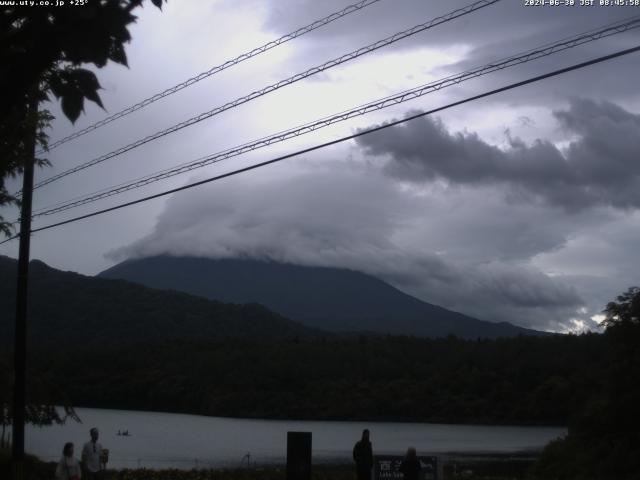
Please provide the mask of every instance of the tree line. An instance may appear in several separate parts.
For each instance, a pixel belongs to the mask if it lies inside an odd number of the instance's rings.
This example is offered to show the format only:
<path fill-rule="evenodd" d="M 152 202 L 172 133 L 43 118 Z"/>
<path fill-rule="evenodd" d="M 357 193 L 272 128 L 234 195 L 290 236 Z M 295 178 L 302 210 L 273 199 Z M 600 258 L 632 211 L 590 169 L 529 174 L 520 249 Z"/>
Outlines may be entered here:
<path fill-rule="evenodd" d="M 601 361 L 607 346 L 602 335 L 589 334 L 580 336 L 522 337 L 495 340 L 423 339 L 407 337 L 370 337 L 299 339 L 264 341 L 173 342 L 132 346 L 83 349 L 76 344 L 65 348 L 42 348 L 32 353 L 31 370 L 38 383 L 60 384 L 55 378 L 64 378 L 65 389 L 43 399 L 50 403 L 109 408 L 165 411 L 220 416 L 266 418 L 442 422 L 451 423 L 566 425 L 571 414 L 593 389 L 594 379 L 605 374 Z"/>
<path fill-rule="evenodd" d="M 31 354 L 29 400 L 32 405 L 56 404 L 108 408 L 149 410 L 247 418 L 353 420 L 500 424 L 569 425 L 569 435 L 548 444 L 531 473 L 532 478 L 578 480 L 636 479 L 640 466 L 640 288 L 630 289 L 606 307 L 605 333 L 508 338 L 491 340 L 465 340 L 453 337 L 437 339 L 385 336 L 316 337 L 262 340 L 223 339 L 215 341 L 171 341 L 163 343 L 82 348 L 81 344 L 37 348 Z M 6 350 L 0 354 L 0 403 L 6 403 L 10 390 L 11 353 Z"/>

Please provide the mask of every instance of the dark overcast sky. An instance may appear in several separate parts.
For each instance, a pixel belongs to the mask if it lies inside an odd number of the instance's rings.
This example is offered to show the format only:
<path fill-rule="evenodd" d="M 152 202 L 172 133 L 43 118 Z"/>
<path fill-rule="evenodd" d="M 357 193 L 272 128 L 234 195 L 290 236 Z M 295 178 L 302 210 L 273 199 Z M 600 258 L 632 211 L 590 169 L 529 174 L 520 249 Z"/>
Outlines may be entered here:
<path fill-rule="evenodd" d="M 453 109 L 384 132 L 160 200 L 35 235 L 31 255 L 59 268 L 94 274 L 130 256 L 169 253 L 224 257 L 245 255 L 304 264 L 348 267 L 372 273 L 425 300 L 484 319 L 558 331 L 595 327 L 594 318 L 614 295 L 639 282 L 640 204 L 640 56 L 636 54 Z M 503 0 L 497 4 L 428 31 L 284 89 L 36 191 L 36 209 L 209 154 L 473 67 L 640 13 L 640 7 L 527 7 L 522 0 Z M 112 65 L 98 72 L 103 86 L 102 98 L 111 113 L 250 49 L 348 5 L 350 0 L 208 0 L 185 2 L 171 0 L 162 12 L 148 6 L 140 12 L 128 52 L 130 69 Z M 53 168 L 37 172 L 40 180 L 285 77 L 472 2 L 448 0 L 386 0 L 215 76 L 50 153 Z M 451 88 L 94 205 L 36 221 L 40 226 L 299 149 L 421 110 L 435 107 L 508 83 L 640 43 L 638 29 Z M 57 117 L 50 139 L 56 140 L 106 115 L 92 104 L 73 127 L 53 104 L 48 106 Z M 16 243 L 0 246 L 0 254 L 18 256 Z"/>

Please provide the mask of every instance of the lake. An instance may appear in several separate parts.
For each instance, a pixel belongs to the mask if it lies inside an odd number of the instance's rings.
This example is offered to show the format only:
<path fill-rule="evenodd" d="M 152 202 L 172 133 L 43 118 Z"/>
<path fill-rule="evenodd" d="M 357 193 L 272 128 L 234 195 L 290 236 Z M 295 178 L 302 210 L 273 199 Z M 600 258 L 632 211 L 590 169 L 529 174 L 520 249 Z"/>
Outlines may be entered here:
<path fill-rule="evenodd" d="M 566 429 L 559 427 L 527 427 L 481 426 L 409 423 L 299 421 L 236 419 L 179 414 L 79 408 L 77 412 L 82 420 L 82 424 L 70 421 L 66 425 L 40 428 L 28 426 L 26 432 L 26 450 L 44 460 L 59 460 L 64 442 L 74 442 L 76 456 L 79 457 L 83 443 L 89 440 L 89 429 L 95 425 L 100 431 L 100 443 L 110 450 L 110 468 L 117 468 L 234 468 L 242 465 L 243 459 L 248 453 L 252 466 L 285 464 L 287 431 L 312 431 L 313 463 L 333 463 L 350 462 L 352 448 L 364 428 L 370 428 L 374 454 L 404 454 L 408 446 L 415 446 L 420 454 L 460 453 L 464 454 L 509 453 L 541 449 L 549 441 L 566 434 Z M 128 430 L 131 436 L 117 436 L 118 430 Z"/>

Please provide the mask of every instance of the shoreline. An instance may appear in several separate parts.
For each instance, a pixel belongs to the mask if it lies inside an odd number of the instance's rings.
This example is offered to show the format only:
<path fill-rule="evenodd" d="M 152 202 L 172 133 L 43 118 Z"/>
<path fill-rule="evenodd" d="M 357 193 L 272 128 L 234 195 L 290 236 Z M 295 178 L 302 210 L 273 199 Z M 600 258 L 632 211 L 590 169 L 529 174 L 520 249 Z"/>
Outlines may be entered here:
<path fill-rule="evenodd" d="M 209 415 L 200 413 L 183 411 L 167 411 L 159 409 L 143 409 L 111 407 L 78 405 L 74 405 L 74 409 L 126 412 L 147 413 L 153 413 L 171 415 L 181 415 L 193 417 L 204 417 L 212 419 L 233 420 L 243 420 L 261 422 L 320 422 L 325 423 L 329 422 L 348 423 L 373 423 L 390 424 L 394 423 L 403 424 L 415 424 L 439 426 L 469 426 L 473 427 L 536 428 L 568 429 L 568 425 L 545 423 L 532 422 L 514 423 L 504 423 L 498 422 L 492 423 L 474 422 L 436 421 L 404 419 L 373 419 L 333 418 L 279 417 L 273 417 L 269 418 L 237 415 L 236 416 Z M 61 409 L 62 407 L 56 404 L 56 408 Z"/>
<path fill-rule="evenodd" d="M 518 452 L 506 453 L 467 454 L 460 452 L 450 452 L 445 456 L 441 454 L 443 475 L 440 480 L 452 480 L 460 478 L 467 480 L 524 480 L 528 472 L 539 456 L 539 451 L 526 450 Z M 270 465 L 228 468 L 193 468 L 187 469 L 165 468 L 158 469 L 150 468 L 134 468 L 106 469 L 102 480 L 263 480 L 267 479 L 286 480 L 286 463 Z M 343 462 L 314 464 L 312 460 L 311 480 L 354 480 L 354 462 Z M 41 460 L 30 455 L 26 466 L 31 480 L 51 480 L 57 462 Z M 0 473 L 8 467 L 8 455 L 3 459 L 0 454 L 0 460 L 5 460 L 4 464 L 0 461 Z"/>

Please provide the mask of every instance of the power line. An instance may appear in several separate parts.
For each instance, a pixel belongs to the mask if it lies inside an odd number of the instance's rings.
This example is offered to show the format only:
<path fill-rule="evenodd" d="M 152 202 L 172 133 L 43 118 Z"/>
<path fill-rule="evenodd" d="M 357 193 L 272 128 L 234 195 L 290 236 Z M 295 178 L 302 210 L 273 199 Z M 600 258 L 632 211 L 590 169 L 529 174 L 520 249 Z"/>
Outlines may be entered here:
<path fill-rule="evenodd" d="M 479 0 L 479 1 L 403 31 L 334 59 L 285 79 L 244 96 L 167 128 L 106 154 L 36 183 L 33 188 L 38 188 L 62 178 L 110 159 L 150 142 L 202 121 L 301 80 L 336 66 L 344 63 L 418 33 L 463 16 L 496 3 L 502 0 Z"/>
<path fill-rule="evenodd" d="M 213 67 L 208 70 L 186 80 L 181 83 L 167 89 L 143 100 L 118 112 L 52 143 L 48 148 L 48 151 L 86 134 L 145 107 L 157 101 L 192 85 L 204 79 L 221 72 L 244 61 L 255 57 L 289 41 L 329 24 L 334 21 L 365 8 L 381 0 L 363 0 L 342 9 L 312 23 L 264 44 L 223 63 Z M 37 153 L 44 153 L 43 149 Z"/>
<path fill-rule="evenodd" d="M 49 214 L 45 210 L 52 209 L 56 207 L 69 204 L 78 200 L 82 200 L 86 199 L 97 200 L 105 197 L 93 198 L 94 195 L 103 194 L 122 187 L 152 178 L 158 175 L 172 172 L 180 168 L 198 164 L 198 162 L 207 160 L 211 157 L 207 155 L 191 161 L 163 170 L 115 185 L 101 189 L 90 194 L 80 195 L 73 198 L 55 203 L 49 206 L 38 209 L 38 214 L 42 215 Z M 558 46 L 562 42 L 573 40 L 580 36 L 597 35 L 601 33 L 605 29 L 624 28 L 611 33 L 612 35 L 638 27 L 625 25 L 624 22 L 630 23 L 634 23 L 640 16 L 636 16 L 621 20 L 578 34 L 564 37 L 554 42 L 549 42 L 526 51 L 503 58 L 484 65 L 483 68 L 487 68 L 497 63 L 501 63 L 529 53 L 534 53 L 542 49 L 553 45 Z M 465 71 L 459 74 L 453 74 L 443 78 L 438 83 L 455 77 L 468 74 L 479 68 L 477 67 Z M 263 137 L 263 138 L 237 146 L 231 149 L 224 150 L 224 152 L 248 146 L 253 143 L 265 141 L 271 137 Z M 397 94 L 389 95 L 378 100 L 378 102 L 392 99 L 396 96 L 406 94 L 413 90 L 407 90 Z M 308 123 L 291 129 L 282 131 L 270 136 L 283 135 L 293 130 L 311 125 L 313 123 Z M 333 117 L 340 115 L 347 114 L 351 110 L 345 110 L 341 112 L 333 115 Z M 369 103 L 355 108 L 359 109 L 374 103 L 374 101 Z M 332 118 L 332 116 L 327 116 L 317 121 L 323 121 Z M 598 38 L 603 38 L 610 35 L 602 35 Z M 18 224 L 18 220 L 10 224 Z M 436 82 L 432 82 L 426 85 L 432 85 Z"/>
<path fill-rule="evenodd" d="M 32 230 L 32 233 L 46 230 L 103 214 L 152 200 L 158 198 L 253 170 L 297 156 L 331 146 L 366 135 L 389 128 L 451 108 L 546 79 L 636 52 L 640 51 L 640 46 L 630 48 L 597 58 L 514 83 L 427 111 L 423 112 L 367 129 L 358 131 L 357 133 L 301 150 L 266 161 L 203 180 L 135 200 L 52 224 Z M 19 234 L 0 243 L 0 245 L 19 237 Z"/>
<path fill-rule="evenodd" d="M 621 33 L 635 27 L 627 25 L 633 23 L 640 18 L 640 16 L 635 16 L 620 20 L 577 34 L 564 37 L 553 42 L 549 42 L 529 50 L 500 59 L 484 65 L 483 68 L 487 68 L 493 65 L 522 56 L 528 53 L 532 53 L 551 46 L 557 46 L 562 42 L 566 42 L 577 39 L 578 37 L 592 35 L 598 35 L 607 29 L 621 29 L 610 34 Z M 176 169 L 196 164 L 200 161 L 208 159 L 211 156 L 203 156 L 198 159 L 188 162 L 151 174 L 108 187 L 99 190 L 90 194 L 79 195 L 71 199 L 58 202 L 46 207 L 39 208 L 37 213 L 41 215 L 47 214 L 46 210 L 71 203 L 77 200 L 92 199 L 94 195 L 110 192 L 115 189 L 145 180 L 154 176 L 170 172 Z M 462 75 L 469 74 L 480 67 L 476 67 L 457 74 L 453 74 L 443 78 L 439 82 L 447 80 Z M 379 101 L 388 100 L 400 95 L 408 93 L 413 90 L 407 90 L 398 94 L 393 94 L 378 100 Z M 263 141 L 270 137 L 263 137 L 263 138 L 234 147 L 235 148 L 244 147 L 253 143 Z M 345 110 L 332 116 L 342 115 L 347 113 L 351 110 Z M 273 135 L 282 135 L 294 129 L 279 132 Z M 362 108 L 374 102 L 371 102 L 355 108 Z M 19 219 L 8 224 L 13 225 L 19 223 Z M 301 128 L 312 124 L 308 123 L 295 128 Z M 333 117 L 329 116 L 317 121 L 327 120 Z M 610 35 L 602 35 L 598 38 L 603 38 Z M 431 85 L 436 82 L 432 82 L 427 85 Z M 226 152 L 233 149 L 229 149 L 224 151 Z"/>
<path fill-rule="evenodd" d="M 425 85 L 374 101 L 346 111 L 300 126 L 229 149 L 131 181 L 124 183 L 47 207 L 35 213 L 34 217 L 54 214 L 148 185 L 171 177 L 226 160 L 233 157 L 321 129 L 336 123 L 405 102 L 468 80 L 544 57 L 597 40 L 640 27 L 640 15 L 607 26 L 603 28 L 576 35 L 567 39 L 505 58 Z"/>
<path fill-rule="evenodd" d="M 478 76 L 529 61 L 589 42 L 627 31 L 634 28 L 638 28 L 640 21 L 640 16 L 634 16 L 614 22 L 577 34 L 560 39 L 489 63 L 482 66 L 467 70 L 459 74 L 453 74 L 431 83 L 382 98 L 336 114 L 265 137 L 210 155 L 163 170 L 99 190 L 90 194 L 85 194 L 38 209 L 34 216 L 48 215 L 69 209 L 57 207 L 67 207 L 71 208 L 105 198 L 198 168 L 275 143 L 274 138 L 286 136 L 302 129 L 313 128 L 315 123 L 331 122 L 344 115 L 349 115 L 349 119 L 357 115 L 350 114 L 365 108 L 369 108 L 375 104 L 390 101 L 435 84 L 447 82 L 458 77 L 466 77 L 472 75 Z M 225 154 L 225 158 L 213 158 Z M 10 225 L 19 223 L 18 219 Z M 469 78 L 462 78 L 461 83 Z M 447 88 L 448 84 L 440 88 Z M 301 132 L 300 135 L 309 132 Z"/>

